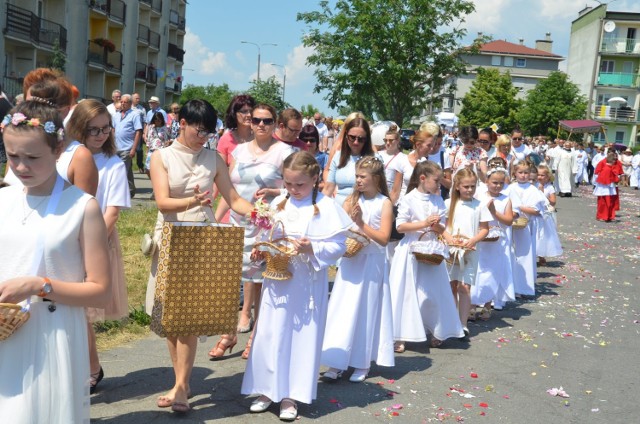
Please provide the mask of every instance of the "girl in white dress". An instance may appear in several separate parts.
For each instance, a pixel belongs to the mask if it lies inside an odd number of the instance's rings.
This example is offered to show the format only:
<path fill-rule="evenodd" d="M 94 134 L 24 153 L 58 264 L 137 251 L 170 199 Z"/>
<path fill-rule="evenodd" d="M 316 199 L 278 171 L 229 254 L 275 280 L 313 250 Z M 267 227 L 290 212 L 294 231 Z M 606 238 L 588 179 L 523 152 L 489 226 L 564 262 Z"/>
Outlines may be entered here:
<path fill-rule="evenodd" d="M 547 201 L 545 209 L 542 214 L 542 221 L 537 233 L 536 242 L 538 261 L 542 266 L 546 263 L 545 257 L 554 257 L 561 256 L 563 252 L 557 230 L 557 224 L 555 208 L 556 200 L 555 188 L 553 186 L 553 175 L 547 165 L 542 164 L 537 167 L 538 172 L 537 179 L 537 188 L 544 194 Z"/>
<path fill-rule="evenodd" d="M 121 208 L 130 208 L 131 204 L 125 165 L 117 155 L 111 124 L 111 116 L 104 103 L 91 99 L 87 99 L 78 105 L 66 126 L 68 135 L 86 146 L 93 155 L 99 174 L 99 182 L 96 197 L 100 205 L 107 228 L 109 240 L 109 250 L 112 281 L 112 297 L 105 309 L 87 308 L 88 318 L 89 353 L 91 370 L 90 393 L 94 393 L 98 384 L 105 375 L 99 361 L 94 330 L 92 323 L 109 319 L 117 320 L 128 316 L 127 288 L 120 242 L 116 226 Z"/>
<path fill-rule="evenodd" d="M 281 420 L 294 421 L 297 416 L 297 401 L 310 404 L 316 397 L 321 350 L 327 313 L 328 285 L 328 268 L 345 253 L 347 230 L 354 224 L 345 211 L 331 198 L 318 193 L 319 165 L 312 154 L 300 150 L 285 159 L 283 177 L 287 195 L 276 198 L 271 204 L 278 209 L 273 219 L 284 222 L 286 236 L 293 238 L 297 255 L 290 258 L 288 269 L 293 275 L 291 279 L 282 281 L 265 278 L 262 286 L 261 313 L 255 327 L 253 345 L 249 355 L 241 390 L 243 394 L 261 394 L 250 406 L 250 412 L 265 412 L 273 402 L 281 402 L 280 415 Z M 261 255 L 254 249 L 254 259 Z M 282 237 L 277 232 L 273 237 Z"/>
<path fill-rule="evenodd" d="M 106 228 L 98 202 L 78 188 L 64 182 L 56 171 L 56 160 L 63 148 L 62 122 L 56 108 L 36 101 L 25 101 L 15 108 L 3 123 L 3 136 L 10 168 L 23 185 L 7 187 L 0 191 L 0 303 L 30 303 L 30 319 L 14 334 L 0 344 L 0 422 L 24 424 L 65 423 L 89 423 L 89 367 L 87 329 L 84 306 L 104 307 L 110 296 L 109 260 Z"/>
<path fill-rule="evenodd" d="M 348 367 L 356 368 L 350 378 L 351 382 L 361 382 L 365 380 L 372 360 L 380 366 L 394 366 L 392 315 L 385 247 L 389 240 L 393 215 L 392 207 L 385 179 L 383 162 L 374 157 L 366 157 L 356 163 L 356 184 L 354 192 L 346 200 L 343 206 L 353 219 L 359 230 L 372 241 L 354 257 L 342 259 L 334 283 L 328 307 L 328 317 L 322 351 L 321 364 L 331 367 L 323 377 L 336 380 Z"/>
<path fill-rule="evenodd" d="M 405 351 L 405 341 L 418 342 L 427 341 L 427 330 L 433 335 L 432 346 L 437 348 L 443 340 L 453 337 L 462 337 L 463 333 L 449 285 L 449 278 L 445 263 L 434 265 L 418 262 L 410 251 L 411 244 L 423 236 L 435 238 L 444 231 L 445 206 L 440 193 L 440 181 L 442 177 L 442 170 L 434 161 L 424 161 L 417 164 L 413 171 L 407 194 L 400 200 L 398 214 L 396 221 L 398 231 L 406 235 L 399 243 L 391 263 L 390 280 L 395 346 L 395 351 L 400 353 Z"/>
<path fill-rule="evenodd" d="M 509 194 L 513 200 L 514 204 L 518 204 L 517 209 L 518 213 L 527 217 L 529 221 L 523 229 L 513 229 L 513 237 L 515 253 L 514 280 L 516 295 L 535 296 L 535 282 L 537 273 L 536 258 L 536 239 L 538 219 L 545 208 L 545 199 L 543 194 L 530 183 L 530 163 L 525 160 L 516 164 L 513 169 L 515 182 L 511 184 Z"/>
<path fill-rule="evenodd" d="M 477 243 L 486 237 L 489 231 L 489 223 L 492 219 L 490 212 L 479 200 L 474 198 L 478 179 L 475 173 L 469 168 L 465 167 L 458 170 L 454 176 L 450 199 L 444 201 L 447 208 L 447 224 L 443 236 L 449 245 L 458 244 L 458 247 L 451 247 L 452 263 L 449 273 L 451 288 L 455 302 L 457 306 L 461 324 L 466 338 L 470 335 L 466 324 L 471 311 L 471 286 L 475 284 L 478 261 L 478 255 L 475 249 Z M 464 237 L 463 241 L 458 241 L 460 236 Z"/>
<path fill-rule="evenodd" d="M 490 242 L 485 241 L 478 244 L 478 268 L 475 285 L 471 287 L 471 301 L 473 305 L 484 305 L 480 315 L 480 319 L 487 320 L 491 317 L 491 302 L 495 301 L 501 306 L 507 301 L 515 300 L 512 270 L 513 254 L 511 248 L 511 226 L 513 219 L 511 200 L 501 191 L 504 187 L 507 170 L 503 167 L 492 167 L 490 163 L 486 183 L 487 190 L 480 200 L 488 209 L 493 219 L 489 222 L 490 236 L 498 236 L 498 240 Z"/>

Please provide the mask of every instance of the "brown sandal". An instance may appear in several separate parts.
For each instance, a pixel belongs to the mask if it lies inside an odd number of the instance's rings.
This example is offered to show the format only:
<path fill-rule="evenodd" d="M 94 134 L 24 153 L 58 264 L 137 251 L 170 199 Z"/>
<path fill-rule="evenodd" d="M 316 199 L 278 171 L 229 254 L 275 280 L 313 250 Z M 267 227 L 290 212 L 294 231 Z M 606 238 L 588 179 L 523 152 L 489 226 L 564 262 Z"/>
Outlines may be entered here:
<path fill-rule="evenodd" d="M 245 348 L 241 356 L 243 360 L 244 359 L 248 359 L 251 350 L 252 340 L 251 338 L 250 338 L 247 343 Z"/>
<path fill-rule="evenodd" d="M 234 335 L 232 338 L 228 336 L 222 336 L 215 346 L 210 350 L 208 354 L 211 360 L 217 360 L 222 358 L 228 349 L 230 354 L 237 343 L 237 335 Z"/>

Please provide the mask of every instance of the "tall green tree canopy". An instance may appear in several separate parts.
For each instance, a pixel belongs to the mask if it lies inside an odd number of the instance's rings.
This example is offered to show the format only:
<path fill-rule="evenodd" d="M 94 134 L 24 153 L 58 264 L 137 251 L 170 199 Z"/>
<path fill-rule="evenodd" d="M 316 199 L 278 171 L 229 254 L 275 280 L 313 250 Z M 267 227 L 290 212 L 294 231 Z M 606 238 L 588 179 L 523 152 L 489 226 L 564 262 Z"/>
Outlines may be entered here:
<path fill-rule="evenodd" d="M 229 86 L 225 83 L 218 86 L 211 84 L 206 86 L 186 85 L 181 94 L 180 101 L 183 104 L 189 100 L 196 99 L 203 99 L 211 103 L 218 112 L 219 117 L 224 120 L 224 114 L 231 100 L 236 93 L 230 90 Z"/>
<path fill-rule="evenodd" d="M 462 101 L 462 107 L 459 117 L 459 126 L 473 125 L 483 129 L 495 123 L 499 126 L 499 132 L 504 133 L 512 131 L 518 124 L 517 115 L 523 101 L 516 98 L 518 91 L 513 85 L 509 73 L 502 73 L 496 69 L 488 69 L 480 67 L 468 93 L 464 97 Z"/>
<path fill-rule="evenodd" d="M 327 0 L 319 3 L 320 10 L 298 14 L 297 19 L 313 26 L 303 39 L 304 46 L 313 47 L 314 52 L 307 60 L 307 64 L 317 66 L 315 92 L 328 92 L 326 99 L 334 110 L 345 105 L 379 119 L 392 119 L 396 122 L 405 122 L 417 115 L 430 101 L 430 96 L 436 96 L 450 75 L 459 75 L 464 69 L 464 64 L 460 61 L 456 52 L 460 51 L 459 41 L 467 34 L 462 26 L 455 27 L 457 22 L 464 22 L 464 17 L 474 10 L 473 2 L 464 0 L 338 0 L 331 6 Z"/>
<path fill-rule="evenodd" d="M 264 103 L 269 104 L 279 111 L 289 107 L 288 103 L 284 102 L 282 96 L 282 85 L 277 81 L 275 75 L 265 80 L 253 80 L 250 87 L 247 91 L 256 101 L 258 103 Z"/>
<path fill-rule="evenodd" d="M 519 122 L 527 134 L 534 135 L 546 135 L 552 137 L 556 137 L 559 120 L 565 120 L 584 119 L 586 114 L 587 100 L 580 92 L 578 86 L 571 82 L 567 74 L 560 71 L 550 73 L 548 78 L 539 82 L 536 87 L 528 92 L 524 105 L 518 115 Z"/>

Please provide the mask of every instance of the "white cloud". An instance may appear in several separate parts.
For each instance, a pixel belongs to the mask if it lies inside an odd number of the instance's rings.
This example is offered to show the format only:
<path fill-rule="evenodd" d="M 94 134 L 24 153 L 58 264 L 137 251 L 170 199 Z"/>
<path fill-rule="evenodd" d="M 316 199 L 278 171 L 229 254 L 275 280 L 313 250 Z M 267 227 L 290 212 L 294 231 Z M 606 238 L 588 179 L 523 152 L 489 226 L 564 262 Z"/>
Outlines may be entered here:
<path fill-rule="evenodd" d="M 539 10 L 541 17 L 548 19 L 569 22 L 577 18 L 580 10 L 584 9 L 586 4 L 590 6 L 597 6 L 597 3 L 593 1 L 577 0 L 541 0 L 541 4 Z"/>
<path fill-rule="evenodd" d="M 314 49 L 311 47 L 306 47 L 302 44 L 293 48 L 292 52 L 287 55 L 287 62 L 286 66 L 287 70 L 287 79 L 290 80 L 292 85 L 300 85 L 304 84 L 308 86 L 311 81 L 315 82 L 315 78 L 313 74 L 314 68 L 306 64 L 307 58 L 314 53 Z"/>
<path fill-rule="evenodd" d="M 475 7 L 475 11 L 468 15 L 465 19 L 465 26 L 470 36 L 475 37 L 476 32 L 483 32 L 484 35 L 499 34 L 502 23 L 502 17 L 509 4 L 509 0 L 473 0 Z"/>
<path fill-rule="evenodd" d="M 187 26 L 184 40 L 185 58 L 185 63 L 183 67 L 193 69 L 200 74 L 205 75 L 213 75 L 220 71 L 227 71 L 229 67 L 226 54 L 221 52 L 215 52 L 203 44 L 199 36 L 194 33 Z"/>

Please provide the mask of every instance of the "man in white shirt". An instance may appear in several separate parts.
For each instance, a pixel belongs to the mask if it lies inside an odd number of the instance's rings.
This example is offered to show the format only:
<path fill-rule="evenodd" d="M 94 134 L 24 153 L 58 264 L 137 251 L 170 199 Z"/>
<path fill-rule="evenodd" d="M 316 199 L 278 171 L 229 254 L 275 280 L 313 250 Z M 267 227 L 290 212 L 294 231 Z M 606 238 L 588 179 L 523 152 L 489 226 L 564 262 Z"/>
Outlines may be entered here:
<path fill-rule="evenodd" d="M 318 145 L 323 147 L 327 146 L 328 140 L 328 129 L 323 120 L 323 116 L 319 113 L 314 113 L 314 124 L 318 130 L 320 143 Z"/>
<path fill-rule="evenodd" d="M 107 106 L 107 109 L 112 116 L 113 117 L 116 113 L 117 112 L 116 103 L 119 103 L 121 98 L 121 91 L 116 89 L 117 90 L 113 90 L 112 95 L 112 103 Z"/>

